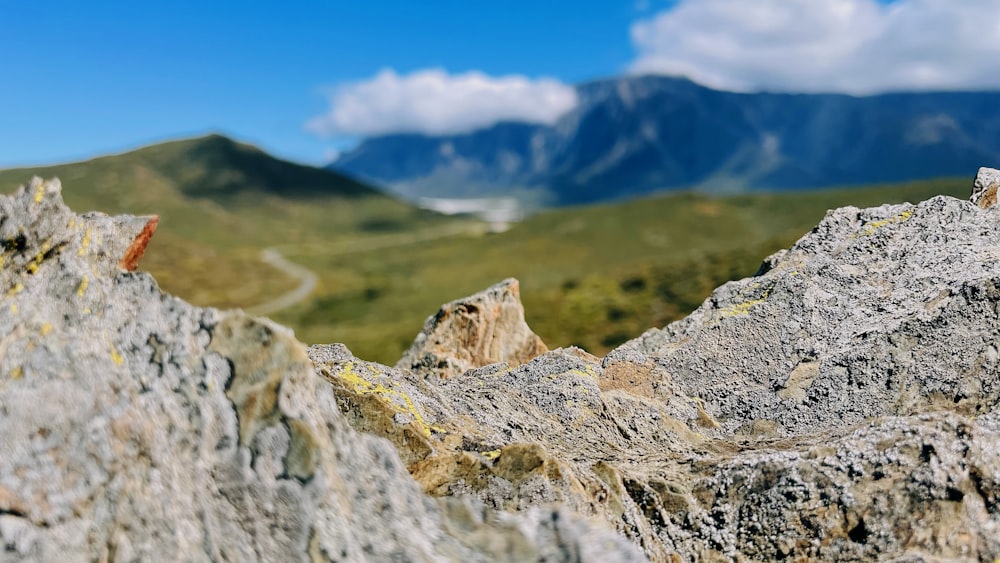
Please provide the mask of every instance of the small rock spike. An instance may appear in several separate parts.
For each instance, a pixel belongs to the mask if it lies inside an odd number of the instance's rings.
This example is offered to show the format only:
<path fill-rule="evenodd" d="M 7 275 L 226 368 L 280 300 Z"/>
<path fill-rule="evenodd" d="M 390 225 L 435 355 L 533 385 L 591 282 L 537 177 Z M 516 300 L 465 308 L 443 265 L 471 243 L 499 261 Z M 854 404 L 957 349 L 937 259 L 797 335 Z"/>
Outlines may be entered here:
<path fill-rule="evenodd" d="M 983 210 L 997 205 L 998 197 L 998 189 L 1000 189 L 1000 170 L 984 167 L 980 168 L 974 183 L 970 200 Z"/>
<path fill-rule="evenodd" d="M 137 270 L 140 261 L 144 254 L 149 242 L 156 230 L 160 217 L 155 215 L 151 217 L 142 230 L 135 238 L 120 261 L 118 266 L 130 272 Z"/>

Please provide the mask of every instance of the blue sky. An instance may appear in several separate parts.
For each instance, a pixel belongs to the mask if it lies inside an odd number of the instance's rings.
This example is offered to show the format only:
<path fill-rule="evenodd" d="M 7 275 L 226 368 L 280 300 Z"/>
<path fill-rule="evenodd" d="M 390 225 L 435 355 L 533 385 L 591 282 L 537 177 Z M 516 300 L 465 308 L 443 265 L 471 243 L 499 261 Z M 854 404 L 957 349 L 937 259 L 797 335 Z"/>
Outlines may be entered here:
<path fill-rule="evenodd" d="M 516 0 L 265 2 L 138 2 L 0 1 L 0 167 L 76 160 L 168 139 L 217 131 L 248 141 L 285 158 L 317 164 L 363 135 L 397 131 L 452 132 L 482 125 L 483 119 L 518 118 L 549 122 L 573 105 L 572 83 L 630 72 L 682 73 L 710 86 L 738 90 L 841 91 L 861 93 L 891 89 L 993 88 L 1000 45 L 1000 0 L 940 0 L 898 0 L 888 7 L 875 0 L 649 0 L 627 1 L 583 0 L 572 4 Z M 965 25 L 986 26 L 975 41 L 955 41 Z M 928 34 L 929 23 L 950 29 Z M 922 44 L 904 38 L 920 31 Z"/>

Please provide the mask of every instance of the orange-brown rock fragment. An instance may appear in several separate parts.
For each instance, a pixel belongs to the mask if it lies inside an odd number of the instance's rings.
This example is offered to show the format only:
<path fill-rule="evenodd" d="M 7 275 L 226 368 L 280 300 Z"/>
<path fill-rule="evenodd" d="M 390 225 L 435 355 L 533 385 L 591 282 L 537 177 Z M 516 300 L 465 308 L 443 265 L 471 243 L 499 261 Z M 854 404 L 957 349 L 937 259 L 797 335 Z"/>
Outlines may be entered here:
<path fill-rule="evenodd" d="M 119 266 L 124 269 L 131 272 L 136 270 L 149 242 L 156 230 L 159 220 L 159 216 L 153 215 L 149 219 L 141 231 L 134 239 L 119 262 Z"/>

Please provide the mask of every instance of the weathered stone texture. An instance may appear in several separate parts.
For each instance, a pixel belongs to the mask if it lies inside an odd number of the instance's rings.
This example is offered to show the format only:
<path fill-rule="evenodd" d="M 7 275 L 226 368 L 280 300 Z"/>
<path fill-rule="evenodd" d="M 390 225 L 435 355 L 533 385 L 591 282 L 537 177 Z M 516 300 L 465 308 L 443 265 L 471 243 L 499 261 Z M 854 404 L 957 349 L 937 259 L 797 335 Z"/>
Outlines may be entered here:
<path fill-rule="evenodd" d="M 991 561 L 1000 556 L 998 489 L 1000 468 L 997 403 L 1000 398 L 1000 214 L 996 208 L 982 210 L 969 203 L 939 196 L 924 203 L 835 210 L 794 246 L 767 259 L 757 276 L 722 286 L 692 315 L 663 329 L 654 329 L 600 359 L 575 349 L 551 351 L 519 366 L 497 363 L 441 379 L 354 359 L 344 347 L 316 346 L 308 351 L 318 370 L 334 383 L 340 404 L 352 422 L 390 437 L 424 490 L 435 495 L 474 494 L 491 506 L 513 510 L 557 501 L 583 514 L 605 517 L 656 561 L 798 558 L 836 560 L 958 558 Z M 372 387 L 384 390 L 388 401 L 373 401 Z"/>
<path fill-rule="evenodd" d="M 161 293 L 150 276 L 126 271 L 141 252 L 133 244 L 150 222 L 150 218 L 113 218 L 100 214 L 75 215 L 62 204 L 59 182 L 36 180 L 0 202 L 0 561 L 264 560 L 397 561 L 640 560 L 637 551 L 616 535 L 555 506 L 517 514 L 499 514 L 468 498 L 439 501 L 422 494 L 388 441 L 353 431 L 338 410 L 333 387 L 315 374 L 303 347 L 286 328 L 239 313 L 200 309 Z"/>
<path fill-rule="evenodd" d="M 1000 190 L 1000 170 L 983 167 L 979 171 L 975 180 L 970 200 L 980 208 L 985 209 L 996 206 L 998 199 L 998 190 Z"/>
<path fill-rule="evenodd" d="M 507 279 L 475 295 L 443 305 L 439 312 L 426 320 L 423 330 L 395 367 L 445 377 L 461 374 L 470 369 L 501 362 L 517 366 L 548 350 L 541 339 L 531 331 L 525 321 L 523 308 L 520 302 L 519 283 L 516 279 Z"/>
<path fill-rule="evenodd" d="M 123 559 L 536 560 L 639 560 L 626 538 L 653 561 L 798 560 L 995 561 L 1000 553 L 1000 208 L 940 197 L 921 203 L 835 210 L 791 248 L 770 256 L 755 277 L 725 284 L 688 318 L 644 334 L 600 359 L 576 348 L 548 351 L 525 323 L 515 280 L 444 306 L 395 368 L 364 361 L 339 344 L 303 348 L 283 327 L 238 313 L 199 309 L 160 293 L 150 276 L 124 271 L 123 257 L 150 220 L 73 214 L 60 203 L 57 184 L 36 182 L 0 202 L 0 528 L 1 559 Z M 992 171 L 981 172 L 973 191 L 988 192 Z M 619 530 L 617 537 L 582 516 L 603 519 Z"/>

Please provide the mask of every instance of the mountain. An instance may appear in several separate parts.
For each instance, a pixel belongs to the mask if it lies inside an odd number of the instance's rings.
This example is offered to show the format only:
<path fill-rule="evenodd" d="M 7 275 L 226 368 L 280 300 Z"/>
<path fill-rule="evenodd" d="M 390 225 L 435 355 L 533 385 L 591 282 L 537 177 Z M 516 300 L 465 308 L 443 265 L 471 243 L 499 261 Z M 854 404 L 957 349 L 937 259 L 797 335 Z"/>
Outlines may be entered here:
<path fill-rule="evenodd" d="M 681 78 L 642 76 L 597 81 L 578 86 L 579 106 L 551 126 L 508 122 L 462 135 L 430 136 L 411 134 L 369 138 L 331 164 L 330 168 L 379 184 L 405 197 L 454 197 L 509 194 L 557 205 L 621 199 L 652 192 L 693 188 L 718 193 L 763 189 L 796 189 L 890 182 L 967 174 L 985 163 L 1000 162 L 1000 92 L 898 93 L 862 97 L 828 94 L 737 93 L 713 90 Z"/>

